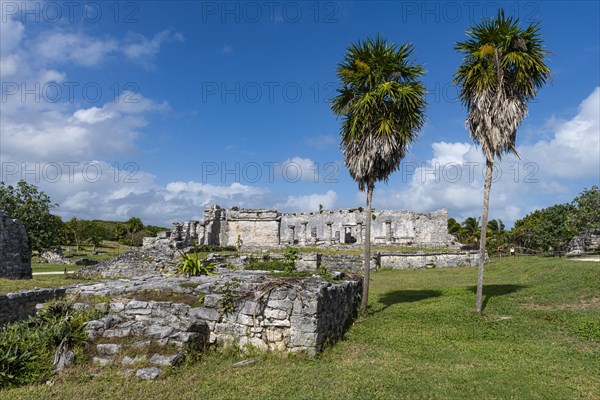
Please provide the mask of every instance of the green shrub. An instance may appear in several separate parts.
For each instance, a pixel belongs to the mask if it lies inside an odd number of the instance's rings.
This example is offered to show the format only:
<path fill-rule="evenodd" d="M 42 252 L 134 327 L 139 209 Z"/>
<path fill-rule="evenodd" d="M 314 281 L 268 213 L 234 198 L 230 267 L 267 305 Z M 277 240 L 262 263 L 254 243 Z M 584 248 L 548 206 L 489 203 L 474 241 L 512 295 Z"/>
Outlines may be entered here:
<path fill-rule="evenodd" d="M 286 261 L 277 259 L 264 261 L 251 258 L 249 261 L 249 266 L 245 269 L 252 270 L 256 270 L 277 271 L 283 271 L 290 266 Z"/>
<path fill-rule="evenodd" d="M 66 300 L 62 299 L 49 302 L 37 315 L 31 317 L 24 321 L 8 324 L 0 328 L 0 388 L 44 382 L 52 376 L 54 368 L 53 363 L 54 354 L 60 343 L 64 340 L 77 356 L 82 356 L 84 346 L 87 342 L 85 322 L 101 317 L 102 312 L 94 308 L 74 310 Z"/>
<path fill-rule="evenodd" d="M 193 254 L 187 254 L 183 253 L 181 254 L 182 260 L 177 266 L 177 274 L 180 274 L 188 276 L 207 275 L 212 274 L 216 266 L 216 263 L 208 263 L 205 259 L 201 259 L 199 255 L 198 247 L 195 247 Z"/>
<path fill-rule="evenodd" d="M 227 245 L 229 246 L 211 245 L 203 244 L 201 245 L 197 245 L 196 247 L 198 252 L 221 252 L 226 251 L 237 252 L 238 250 L 237 246 L 233 246 Z"/>

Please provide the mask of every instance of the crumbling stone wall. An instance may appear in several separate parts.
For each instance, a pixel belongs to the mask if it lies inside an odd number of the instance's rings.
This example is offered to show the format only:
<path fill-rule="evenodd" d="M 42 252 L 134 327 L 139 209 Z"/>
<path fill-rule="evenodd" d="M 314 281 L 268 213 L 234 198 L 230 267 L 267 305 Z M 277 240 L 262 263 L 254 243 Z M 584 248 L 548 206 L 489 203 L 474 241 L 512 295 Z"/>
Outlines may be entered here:
<path fill-rule="evenodd" d="M 5 295 L 0 295 L 0 325 L 11 322 L 22 320 L 35 314 L 37 310 L 36 305 L 50 300 L 64 296 L 66 292 L 66 288 L 48 288 L 46 289 L 38 289 L 22 291 L 17 293 L 9 293 Z"/>
<path fill-rule="evenodd" d="M 91 285 L 80 285 L 67 289 L 67 293 L 78 293 L 83 296 L 116 296 L 108 305 L 112 316 L 109 328 L 105 323 L 89 324 L 103 331 L 93 335 L 106 335 L 105 329 L 110 329 L 109 335 L 116 337 L 134 335 L 150 337 L 161 340 L 166 344 L 182 345 L 203 335 L 202 343 L 218 347 L 236 346 L 243 350 L 251 348 L 263 351 L 299 352 L 314 356 L 322 349 L 326 342 L 332 342 L 341 337 L 351 322 L 362 290 L 362 279 L 358 278 L 329 282 L 320 277 L 304 278 L 276 278 L 259 271 L 238 271 L 222 273 L 218 276 L 203 276 L 186 279 L 182 278 L 146 277 L 122 281 L 109 281 Z M 170 302 L 141 300 L 138 295 L 147 291 L 170 293 L 187 293 L 198 297 L 199 305 L 174 304 Z"/>
<path fill-rule="evenodd" d="M 573 238 L 570 242 L 568 246 L 568 251 L 567 255 L 578 255 L 583 254 L 587 252 L 595 252 L 600 251 L 600 228 L 593 231 L 585 232 Z"/>
<path fill-rule="evenodd" d="M 0 277 L 22 279 L 32 277 L 31 262 L 31 253 L 27 233 L 23 225 L 19 220 L 11 218 L 0 209 Z"/>
<path fill-rule="evenodd" d="M 326 244 L 363 244 L 365 236 L 365 211 L 357 209 L 341 209 L 337 210 L 326 210 L 322 212 L 294 213 L 281 213 L 281 228 L 280 235 L 282 243 L 303 245 Z M 443 209 L 431 213 L 421 214 L 408 211 L 385 210 L 372 212 L 375 217 L 371 225 L 371 239 L 373 244 L 428 244 L 451 243 L 454 239 L 447 233 L 447 211 Z"/>
<path fill-rule="evenodd" d="M 275 210 L 266 210 L 244 209 L 232 208 L 227 211 L 226 217 L 227 225 L 227 234 L 226 245 L 235 246 L 278 246 L 280 243 L 280 218 L 279 213 Z"/>
<path fill-rule="evenodd" d="M 199 244 L 240 246 L 245 247 L 277 247 L 283 245 L 311 246 L 316 245 L 362 245 L 365 237 L 365 210 L 353 209 L 327 210 L 320 212 L 281 213 L 273 209 L 240 209 L 235 207 L 225 210 L 217 205 L 212 205 L 205 208 L 203 220 L 175 223 L 172 232 L 153 239 L 144 240 L 146 245 L 151 245 L 157 241 L 167 239 L 179 248 Z M 371 236 L 373 244 L 388 245 L 404 245 L 435 246 L 452 244 L 456 239 L 447 232 L 447 211 L 442 209 L 431 213 L 420 214 L 408 211 L 396 211 L 392 210 L 374 211 Z"/>

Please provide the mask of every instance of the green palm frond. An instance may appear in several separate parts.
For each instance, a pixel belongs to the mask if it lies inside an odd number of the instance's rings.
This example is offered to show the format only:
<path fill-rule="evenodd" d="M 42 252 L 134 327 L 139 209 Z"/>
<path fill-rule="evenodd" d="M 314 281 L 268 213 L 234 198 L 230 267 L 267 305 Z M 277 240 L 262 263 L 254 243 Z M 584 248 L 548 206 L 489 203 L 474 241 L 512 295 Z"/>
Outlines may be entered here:
<path fill-rule="evenodd" d="M 423 67 L 410 61 L 414 46 L 410 44 L 399 46 L 389 43 L 379 35 L 374 38 L 369 38 L 349 46 L 343 60 L 338 66 L 337 74 L 342 86 L 332 100 L 331 109 L 336 116 L 341 117 L 341 144 L 348 169 L 361 188 L 378 180 L 385 180 L 389 174 L 396 170 L 408 147 L 415 139 L 425 120 L 424 111 L 426 106 L 425 97 L 426 90 L 420 80 L 424 72 Z"/>
<path fill-rule="evenodd" d="M 466 123 L 473 141 L 481 146 L 488 160 L 498 157 L 507 152 L 516 152 L 515 145 L 516 130 L 527 113 L 527 102 L 533 99 L 550 78 L 550 70 L 546 64 L 549 52 L 544 49 L 539 31 L 539 24 L 535 23 L 524 29 L 519 26 L 519 20 L 511 17 L 506 17 L 503 10 L 499 10 L 497 17 L 484 20 L 467 31 L 467 41 L 455 43 L 455 49 L 463 54 L 463 64 L 459 66 L 453 81 L 459 88 L 459 97 L 468 110 L 468 117 Z"/>

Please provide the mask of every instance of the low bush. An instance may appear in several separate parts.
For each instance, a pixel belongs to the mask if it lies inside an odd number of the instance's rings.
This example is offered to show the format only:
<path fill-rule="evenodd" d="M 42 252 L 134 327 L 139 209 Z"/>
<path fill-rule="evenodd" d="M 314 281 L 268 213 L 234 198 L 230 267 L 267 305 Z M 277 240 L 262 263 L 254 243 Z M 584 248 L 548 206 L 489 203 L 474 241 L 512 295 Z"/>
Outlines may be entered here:
<path fill-rule="evenodd" d="M 0 328 L 0 388 L 39 383 L 47 380 L 54 374 L 53 360 L 56 351 L 61 342 L 66 343 L 76 356 L 83 356 L 83 349 L 88 340 L 86 334 L 84 324 L 88 321 L 99 318 L 102 312 L 94 308 L 84 309 L 73 309 L 65 299 L 50 302 L 34 316 L 24 321 L 9 324 Z"/>
<path fill-rule="evenodd" d="M 255 270 L 278 271 L 284 271 L 289 268 L 289 264 L 287 261 L 278 259 L 272 260 L 267 260 L 265 261 L 252 258 L 249 261 L 248 267 L 246 269 L 251 270 Z"/>

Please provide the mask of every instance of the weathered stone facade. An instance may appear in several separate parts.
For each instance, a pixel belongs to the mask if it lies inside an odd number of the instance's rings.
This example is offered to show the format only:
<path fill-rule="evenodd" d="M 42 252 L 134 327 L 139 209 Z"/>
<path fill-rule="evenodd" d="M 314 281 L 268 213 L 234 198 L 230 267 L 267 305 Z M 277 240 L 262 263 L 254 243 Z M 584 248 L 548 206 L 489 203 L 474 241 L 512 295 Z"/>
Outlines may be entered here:
<path fill-rule="evenodd" d="M 573 238 L 570 242 L 568 246 L 568 251 L 567 255 L 577 255 L 584 254 L 590 252 L 596 252 L 600 251 L 600 228 L 593 231 L 586 232 L 579 235 Z"/>
<path fill-rule="evenodd" d="M 240 209 L 235 207 L 225 210 L 215 204 L 205 208 L 203 220 L 175 223 L 172 231 L 160 234 L 155 238 L 146 239 L 145 244 L 150 245 L 158 241 L 180 243 L 181 248 L 195 243 L 213 245 L 244 247 L 275 247 L 283 245 L 293 245 L 306 246 L 363 244 L 365 236 L 365 211 L 358 209 L 327 210 L 320 212 L 305 212 L 281 213 L 273 209 Z M 373 244 L 388 245 L 450 245 L 456 239 L 447 233 L 447 211 L 442 209 L 431 213 L 420 214 L 408 211 L 381 210 L 373 212 L 371 240 Z"/>
<path fill-rule="evenodd" d="M 31 260 L 31 253 L 27 233 L 23 225 L 19 220 L 11 218 L 0 209 L 0 277 L 22 279 L 32 277 Z"/>

